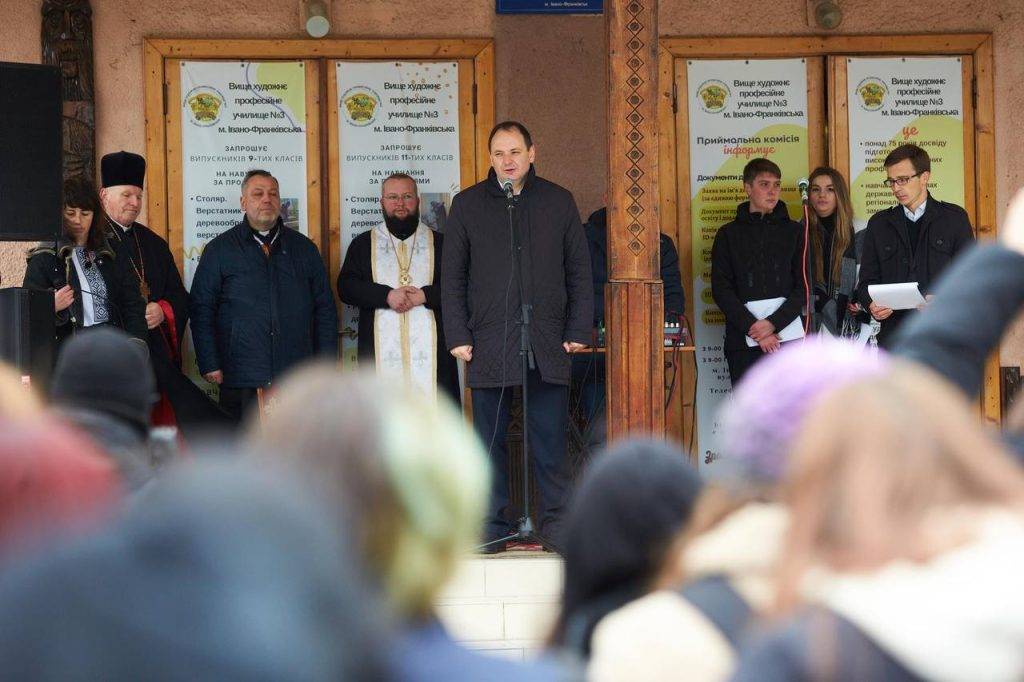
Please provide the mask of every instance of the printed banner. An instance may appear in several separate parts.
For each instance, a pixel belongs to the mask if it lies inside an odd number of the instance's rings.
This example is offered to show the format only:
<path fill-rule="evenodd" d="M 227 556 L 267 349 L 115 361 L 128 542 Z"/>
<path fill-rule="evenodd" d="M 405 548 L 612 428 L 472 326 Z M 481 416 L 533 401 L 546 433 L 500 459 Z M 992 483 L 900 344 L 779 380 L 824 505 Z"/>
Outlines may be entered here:
<path fill-rule="evenodd" d="M 807 80 L 805 59 L 773 60 L 688 60 L 688 94 L 691 194 L 694 327 L 698 369 L 697 425 L 702 465 L 711 465 L 718 456 L 718 407 L 729 393 L 731 385 L 723 350 L 724 316 L 714 303 L 711 291 L 711 249 L 718 229 L 735 218 L 737 205 L 747 200 L 742 183 L 742 168 L 753 158 L 766 157 L 778 164 L 784 173 L 782 198 L 795 220 L 803 215 L 796 187 L 798 179 L 808 174 Z"/>
<path fill-rule="evenodd" d="M 913 143 L 925 149 L 931 158 L 930 190 L 936 198 L 963 206 L 965 194 L 964 159 L 963 98 L 961 59 L 953 57 L 929 58 L 851 58 L 847 60 L 850 175 L 855 229 L 863 229 L 873 213 L 894 206 L 896 201 L 890 189 L 881 184 L 885 177 L 884 158 L 894 148 L 905 143 Z"/>
<path fill-rule="evenodd" d="M 288 226 L 308 235 L 307 216 L 306 116 L 305 70 L 303 62 L 181 62 L 181 129 L 182 149 L 184 282 L 188 289 L 203 250 L 208 242 L 240 221 L 243 215 L 240 207 L 241 181 L 249 170 L 259 168 L 269 171 L 279 180 L 283 219 Z M 189 335 L 184 353 L 186 368 L 193 377 L 198 376 Z M 199 379 L 198 384 L 207 389 L 211 388 Z"/>
<path fill-rule="evenodd" d="M 416 179 L 420 201 L 420 220 L 441 233 L 453 195 L 460 190 L 460 171 L 458 71 L 456 62 L 336 62 L 338 102 L 341 216 L 340 234 L 342 258 L 354 237 L 382 222 L 381 202 L 381 182 L 392 173 L 405 173 Z M 358 309 L 345 304 L 342 311 L 342 350 L 345 362 L 355 363 L 357 349 Z"/>

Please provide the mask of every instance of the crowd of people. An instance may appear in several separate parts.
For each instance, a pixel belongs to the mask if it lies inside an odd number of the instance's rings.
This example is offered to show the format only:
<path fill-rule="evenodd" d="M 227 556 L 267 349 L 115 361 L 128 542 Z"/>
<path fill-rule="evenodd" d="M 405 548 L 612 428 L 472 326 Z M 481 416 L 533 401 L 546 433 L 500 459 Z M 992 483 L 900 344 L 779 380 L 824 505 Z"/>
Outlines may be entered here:
<path fill-rule="evenodd" d="M 712 289 L 727 322 L 725 351 L 735 387 L 722 412 L 721 457 L 702 472 L 673 444 L 650 440 L 619 441 L 592 458 L 571 490 L 563 465 L 569 357 L 592 340 L 594 243 L 568 191 L 535 175 L 535 147 L 522 124 L 505 122 L 492 131 L 490 178 L 457 196 L 443 237 L 420 224 L 415 179 L 399 174 L 382 183 L 382 224 L 351 247 L 337 283 L 340 297 L 360 307 L 362 373 L 338 369 L 334 297 L 315 244 L 281 223 L 278 181 L 262 170 L 249 173 L 242 185 L 243 222 L 208 244 L 189 295 L 166 267 L 166 243 L 136 222 L 145 162 L 125 152 L 104 158 L 102 193 L 76 180 L 65 187 L 65 239 L 32 249 L 26 283 L 53 293 L 61 353 L 46 391 L 0 366 L 0 659 L 11 679 L 573 680 L 1018 680 L 1024 678 L 1024 598 L 1015 581 L 1024 554 L 1024 406 L 1010 411 L 1002 434 L 981 423 L 973 406 L 987 358 L 1024 305 L 1024 191 L 1009 206 L 997 243 L 973 244 L 965 213 L 928 195 L 928 157 L 909 144 L 886 158 L 886 180 L 899 204 L 855 234 L 847 184 L 833 168 L 816 169 L 809 179 L 809 254 L 780 197 L 781 171 L 768 159 L 751 160 L 743 174 L 748 199 L 714 242 Z M 526 427 L 540 486 L 541 529 L 564 557 L 564 586 L 558 615 L 539 659 L 518 663 L 473 652 L 454 641 L 437 617 L 436 600 L 462 560 L 487 541 L 491 549 L 516 532 L 509 507 L 505 444 L 511 387 L 524 383 L 536 401 Z M 869 285 L 917 280 L 929 299 L 918 312 L 898 314 L 875 303 Z M 180 372 L 179 336 L 190 317 L 202 376 L 221 389 L 218 407 Z M 161 428 L 163 401 L 180 422 L 236 424 L 229 437 L 206 442 Z M 453 358 L 467 362 L 475 423 L 457 410 Z M 817 323 L 800 342 L 779 337 L 811 299 Z M 534 314 L 527 372 L 518 374 L 521 326 Z M 758 319 L 748 303 L 778 298 L 777 309 Z M 681 309 L 684 294 L 665 291 Z"/>
<path fill-rule="evenodd" d="M 660 441 L 623 441 L 593 459 L 572 494 L 565 517 L 563 603 L 544 652 L 536 661 L 514 662 L 473 652 L 452 640 L 437 616 L 436 599 L 461 560 L 473 551 L 487 518 L 491 479 L 485 444 L 447 397 L 427 401 L 414 387 L 371 373 L 345 372 L 324 359 L 295 368 L 279 383 L 273 410 L 250 410 L 235 441 L 187 448 L 153 437 L 150 408 L 157 398 L 156 381 L 132 382 L 153 372 L 144 345 L 109 326 L 75 335 L 63 344 L 49 394 L 42 397 L 10 370 L 0 372 L 0 653 L 13 679 L 591 680 L 1019 680 L 1024 673 L 1024 605 L 1015 574 L 1024 560 L 1024 476 L 1019 417 L 1011 416 L 1002 435 L 982 424 L 970 402 L 979 387 L 985 358 L 1024 304 L 1024 191 L 1009 208 L 999 242 L 970 247 L 937 283 L 931 303 L 901 328 L 888 351 L 819 334 L 788 345 L 751 368 L 723 409 L 723 458 L 701 473 L 677 447 Z"/>

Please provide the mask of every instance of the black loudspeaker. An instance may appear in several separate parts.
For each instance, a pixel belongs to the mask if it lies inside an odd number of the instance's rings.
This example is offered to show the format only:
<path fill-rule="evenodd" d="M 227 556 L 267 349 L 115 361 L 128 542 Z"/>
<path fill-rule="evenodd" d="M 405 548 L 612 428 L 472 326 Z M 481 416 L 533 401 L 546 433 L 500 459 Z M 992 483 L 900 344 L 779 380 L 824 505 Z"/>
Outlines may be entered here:
<path fill-rule="evenodd" d="M 0 62 L 0 109 L 3 113 L 0 125 L 0 241 L 51 241 L 59 235 L 62 216 L 62 129 L 61 76 L 58 67 Z"/>
<path fill-rule="evenodd" d="M 52 291 L 17 288 L 0 289 L 0 359 L 11 365 L 22 375 L 30 375 L 32 383 L 43 393 L 47 391 L 55 359 L 55 328 L 54 295 Z"/>

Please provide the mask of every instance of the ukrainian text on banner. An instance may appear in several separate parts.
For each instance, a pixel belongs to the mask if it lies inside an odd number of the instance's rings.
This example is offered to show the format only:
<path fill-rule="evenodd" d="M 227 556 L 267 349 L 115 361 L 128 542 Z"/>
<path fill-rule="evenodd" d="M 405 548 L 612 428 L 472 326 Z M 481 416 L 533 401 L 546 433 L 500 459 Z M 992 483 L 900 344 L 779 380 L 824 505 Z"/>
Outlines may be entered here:
<path fill-rule="evenodd" d="M 421 221 L 442 233 L 452 196 L 460 190 L 458 71 L 456 62 L 336 62 L 338 103 L 341 217 L 340 239 L 342 258 L 354 237 L 382 222 L 381 203 L 381 183 L 390 173 L 405 173 L 416 179 L 419 194 Z M 342 311 L 342 351 L 346 362 L 355 362 L 357 345 L 358 309 L 345 304 Z"/>
<path fill-rule="evenodd" d="M 240 221 L 243 215 L 239 206 L 242 180 L 247 171 L 257 168 L 267 170 L 278 179 L 285 224 L 307 235 L 306 115 L 305 70 L 302 62 L 182 62 L 181 73 L 184 277 L 188 287 L 203 249 L 208 242 Z"/>
<path fill-rule="evenodd" d="M 965 187 L 964 165 L 963 94 L 960 58 L 955 57 L 927 58 L 851 58 L 847 60 L 850 175 L 855 229 L 863 229 L 874 212 L 896 205 L 891 191 L 884 186 L 885 172 L 883 161 L 888 153 L 901 144 L 912 143 L 923 147 L 931 158 L 930 191 L 939 199 L 964 206 Z"/>
<path fill-rule="evenodd" d="M 783 173 L 783 198 L 795 220 L 802 212 L 796 185 L 798 179 L 808 174 L 807 78 L 804 59 L 784 59 L 780 60 L 690 60 L 687 67 L 690 157 L 692 257 L 695 341 L 698 367 L 697 427 L 702 463 L 709 466 L 718 456 L 718 411 L 731 386 L 723 351 L 724 316 L 714 303 L 711 290 L 711 249 L 718 229 L 735 218 L 737 205 L 747 200 L 742 183 L 742 170 L 750 159 L 766 156 L 780 166 Z"/>
<path fill-rule="evenodd" d="M 243 215 L 240 208 L 241 182 L 247 171 L 257 168 L 267 170 L 279 181 L 283 221 L 288 226 L 308 235 L 307 216 L 306 116 L 305 70 L 303 62 L 181 62 L 181 127 L 182 153 L 184 281 L 188 288 L 203 250 L 208 242 L 240 221 Z M 185 368 L 194 377 L 198 376 L 189 337 L 185 350 Z M 210 388 L 199 380 L 199 386 Z"/>

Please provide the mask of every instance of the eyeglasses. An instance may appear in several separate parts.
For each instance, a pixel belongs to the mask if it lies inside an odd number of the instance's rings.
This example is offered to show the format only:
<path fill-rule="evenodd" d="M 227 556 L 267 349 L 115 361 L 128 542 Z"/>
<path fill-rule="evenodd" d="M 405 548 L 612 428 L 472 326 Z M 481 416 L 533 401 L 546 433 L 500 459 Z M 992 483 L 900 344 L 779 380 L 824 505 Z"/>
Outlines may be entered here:
<path fill-rule="evenodd" d="M 920 176 L 921 172 L 908 176 L 903 176 L 892 178 L 887 177 L 883 182 L 885 186 L 890 188 L 894 186 L 904 186 L 913 178 Z"/>
<path fill-rule="evenodd" d="M 407 201 L 414 199 L 418 196 L 412 193 L 406 193 L 401 195 L 395 194 L 388 194 L 383 196 L 383 199 L 388 202 Z"/>

